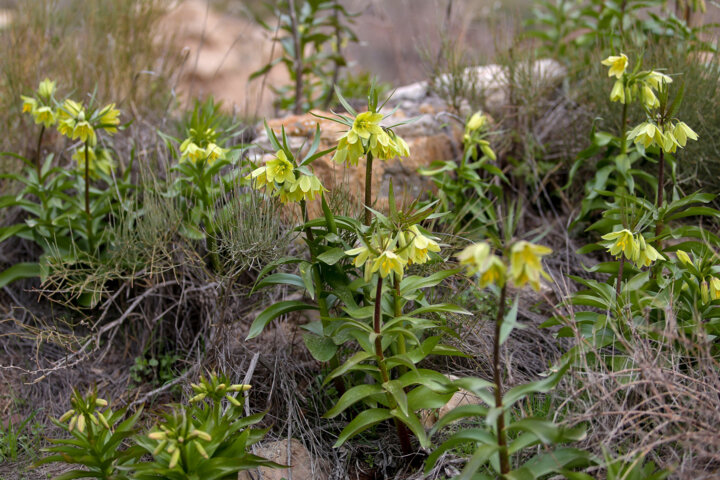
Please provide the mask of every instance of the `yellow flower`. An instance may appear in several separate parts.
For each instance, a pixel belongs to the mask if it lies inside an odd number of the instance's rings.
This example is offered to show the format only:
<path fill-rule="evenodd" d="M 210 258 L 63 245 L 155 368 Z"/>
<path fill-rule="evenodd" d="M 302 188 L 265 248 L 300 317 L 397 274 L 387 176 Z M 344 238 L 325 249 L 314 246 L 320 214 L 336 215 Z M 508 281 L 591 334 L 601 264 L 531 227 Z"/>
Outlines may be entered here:
<path fill-rule="evenodd" d="M 372 135 L 378 135 L 384 132 L 379 124 L 383 117 L 381 113 L 374 113 L 369 111 L 358 114 L 353 123 L 352 129 L 348 133 L 348 141 L 351 143 L 355 143 L 357 136 L 365 140 L 369 140 Z"/>
<path fill-rule="evenodd" d="M 254 180 L 253 184 L 255 189 L 260 189 L 268 184 L 271 190 L 274 189 L 274 183 L 270 183 L 267 179 L 266 174 L 267 167 L 263 166 L 256 169 L 251 172 L 252 173 L 245 178 L 248 179 Z"/>
<path fill-rule="evenodd" d="M 49 106 L 43 106 L 36 109 L 33 113 L 34 119 L 36 124 L 43 124 L 47 129 L 54 124 L 56 118 L 55 113 Z"/>
<path fill-rule="evenodd" d="M 610 95 L 610 100 L 614 102 L 619 102 L 623 104 L 625 103 L 625 89 L 623 79 L 619 79 L 615 81 L 612 91 Z"/>
<path fill-rule="evenodd" d="M 604 65 L 610 67 L 608 72 L 608 76 L 616 76 L 619 80 L 625 72 L 627 68 L 628 64 L 628 59 L 626 55 L 621 53 L 620 56 L 610 56 L 601 62 Z"/>
<path fill-rule="evenodd" d="M 96 133 L 93 128 L 88 121 L 84 120 L 84 115 L 81 115 L 82 120 L 79 119 L 75 124 L 73 129 L 71 139 L 80 139 L 83 143 L 87 143 L 92 146 L 96 145 L 97 141 Z"/>
<path fill-rule="evenodd" d="M 218 146 L 214 143 L 209 143 L 205 150 L 205 154 L 207 161 L 208 165 L 212 165 L 219 159 L 225 159 L 226 157 L 227 150 Z"/>
<path fill-rule="evenodd" d="M 664 84 L 672 83 L 672 78 L 667 75 L 661 73 L 656 71 L 651 71 L 648 76 L 646 80 L 651 86 L 657 90 Z"/>
<path fill-rule="evenodd" d="M 197 164 L 198 163 L 206 159 L 206 151 L 188 138 L 181 144 L 180 149 L 182 154 L 180 161 L 184 161 L 189 160 Z"/>
<path fill-rule="evenodd" d="M 429 252 L 440 252 L 440 247 L 436 241 L 423 235 L 417 226 L 413 224 L 404 235 L 404 238 L 408 245 L 407 250 L 407 262 L 409 265 L 416 264 L 425 264 L 429 258 Z"/>
<path fill-rule="evenodd" d="M 267 168 L 265 174 L 268 182 L 274 182 L 281 184 L 286 181 L 295 182 L 295 176 L 293 172 L 294 168 L 293 164 L 288 160 L 284 150 L 280 150 L 276 153 L 276 157 L 266 163 Z"/>
<path fill-rule="evenodd" d="M 472 132 L 476 130 L 481 129 L 485 126 L 487 122 L 487 118 L 482 114 L 479 110 L 478 112 L 474 113 L 469 120 L 466 125 L 466 132 Z"/>
<path fill-rule="evenodd" d="M 663 143 L 661 146 L 665 152 L 670 153 L 675 153 L 677 148 L 679 144 L 675 136 L 671 125 L 670 128 L 666 128 L 663 135 Z"/>
<path fill-rule="evenodd" d="M 54 93 L 56 89 L 56 82 L 50 80 L 46 78 L 40 83 L 37 92 L 39 96 L 47 100 L 51 99 L 51 98 Z"/>
<path fill-rule="evenodd" d="M 319 179 L 314 175 L 301 175 L 295 182 L 285 182 L 284 185 L 283 191 L 287 191 L 289 195 L 288 197 L 290 201 L 299 201 L 303 199 L 310 201 L 314 200 L 316 195 L 324 191 L 327 191 L 322 185 Z M 281 201 L 283 198 L 282 193 L 281 195 Z"/>
<path fill-rule="evenodd" d="M 676 255 L 679 260 L 686 265 L 693 265 L 693 263 L 689 256 L 685 251 L 681 250 L 676 250 Z"/>
<path fill-rule="evenodd" d="M 490 254 L 490 248 L 489 244 L 485 242 L 472 244 L 465 248 L 457 257 L 461 265 L 466 266 L 468 275 L 473 275 L 482 270 L 485 263 Z"/>
<path fill-rule="evenodd" d="M 98 175 L 98 171 L 103 173 L 109 176 L 115 167 L 115 163 L 112 159 L 110 152 L 106 149 L 101 148 L 97 149 L 91 147 L 88 151 L 88 159 L 89 163 L 88 172 L 91 177 L 96 178 Z M 72 157 L 77 163 L 78 169 L 80 172 L 84 172 L 85 168 L 85 146 L 83 145 L 75 151 Z"/>
<path fill-rule="evenodd" d="M 37 100 L 34 98 L 21 95 L 21 98 L 23 101 L 22 113 L 32 113 L 36 110 L 37 106 Z"/>
<path fill-rule="evenodd" d="M 649 85 L 645 84 L 641 86 L 641 94 L 643 103 L 647 109 L 654 109 L 660 106 L 659 101 L 656 96 L 652 89 Z"/>
<path fill-rule="evenodd" d="M 716 300 L 720 299 L 720 278 L 714 277 L 710 277 L 710 297 L 712 300 Z"/>
<path fill-rule="evenodd" d="M 389 250 L 385 250 L 379 257 L 377 257 L 373 263 L 372 270 L 373 273 L 379 271 L 382 278 L 387 277 L 392 272 L 396 273 L 400 279 L 403 275 L 404 262 L 401 257 L 395 253 Z"/>
<path fill-rule="evenodd" d="M 349 165 L 357 165 L 359 159 L 364 153 L 364 149 L 361 141 L 359 137 L 356 137 L 356 141 L 352 143 L 349 142 L 347 134 L 339 139 L 337 148 L 333 157 L 333 161 L 340 163 L 345 163 Z"/>
<path fill-rule="evenodd" d="M 98 121 L 99 123 L 98 128 L 102 128 L 111 135 L 117 132 L 117 127 L 120 123 L 118 118 L 120 114 L 119 110 L 116 109 L 114 102 L 104 107 L 98 114 Z"/>
<path fill-rule="evenodd" d="M 654 262 L 659 259 L 665 259 L 652 245 L 647 244 L 642 234 L 637 234 L 637 241 L 639 246 L 637 258 L 635 261 L 638 266 L 648 267 Z"/>
<path fill-rule="evenodd" d="M 70 99 L 66 99 L 63 104 L 58 113 L 61 119 L 76 118 L 83 110 L 83 105 Z"/>
<path fill-rule="evenodd" d="M 640 144 L 641 142 L 647 149 L 653 142 L 657 145 L 662 147 L 665 143 L 665 139 L 663 134 L 659 128 L 654 124 L 650 122 L 644 122 L 639 125 L 629 132 L 628 137 L 630 140 L 634 139 L 634 143 Z"/>
<path fill-rule="evenodd" d="M 694 140 L 698 140 L 698 135 L 688 125 L 683 122 L 678 122 L 675 126 L 673 131 L 674 136 L 678 143 L 681 147 L 685 147 L 688 139 Z"/>
<path fill-rule="evenodd" d="M 484 265 L 484 270 L 479 277 L 479 285 L 484 288 L 488 285 L 495 284 L 501 287 L 505 284 L 506 266 L 499 257 L 495 255 L 490 255 L 487 259 Z"/>
<path fill-rule="evenodd" d="M 541 261 L 543 256 L 550 254 L 553 251 L 547 247 L 530 243 L 526 241 L 519 241 L 512 246 L 510 254 L 510 275 L 513 282 L 516 287 L 520 288 L 529 283 L 531 287 L 537 291 L 540 289 L 540 275 L 548 277 L 546 273 L 543 271 Z"/>
<path fill-rule="evenodd" d="M 625 229 L 618 231 L 609 233 L 600 237 L 610 243 L 607 247 L 610 254 L 616 257 L 620 256 L 623 253 L 628 260 L 634 261 L 638 258 L 639 250 L 639 245 L 634 236 L 629 230 Z"/>

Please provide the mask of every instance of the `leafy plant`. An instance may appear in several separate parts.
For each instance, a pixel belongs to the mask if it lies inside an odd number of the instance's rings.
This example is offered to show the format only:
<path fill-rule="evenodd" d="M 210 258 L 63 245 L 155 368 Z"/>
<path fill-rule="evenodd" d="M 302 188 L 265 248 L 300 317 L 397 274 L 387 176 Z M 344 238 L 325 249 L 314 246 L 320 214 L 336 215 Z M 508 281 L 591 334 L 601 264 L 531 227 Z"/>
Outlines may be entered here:
<path fill-rule="evenodd" d="M 268 72 L 280 62 L 284 65 L 294 85 L 275 90 L 278 97 L 278 106 L 283 109 L 293 110 L 297 114 L 316 108 L 326 108 L 331 104 L 334 88 L 338 85 L 340 70 L 348 64 L 343 51 L 348 41 L 356 42 L 357 38 L 350 26 L 352 16 L 338 0 L 282 0 L 277 2 L 267 3 L 277 21 L 277 30 L 259 17 L 255 18 L 261 26 L 276 37 L 282 48 L 282 55 L 251 75 L 251 80 Z"/>
<path fill-rule="evenodd" d="M 83 397 L 76 389 L 71 398 L 72 409 L 58 419 L 52 419 L 53 423 L 69 434 L 72 438 L 50 440 L 55 445 L 44 450 L 51 453 L 37 462 L 38 465 L 57 462 L 80 466 L 84 468 L 69 471 L 55 478 L 55 480 L 68 480 L 78 478 L 93 478 L 107 480 L 120 480 L 130 478 L 121 470 L 124 466 L 133 464 L 141 453 L 135 448 L 121 449 L 125 440 L 131 437 L 135 432 L 135 426 L 141 414 L 141 409 L 126 419 L 126 408 L 115 411 L 108 407 L 108 401 L 98 398 L 96 390 Z"/>
<path fill-rule="evenodd" d="M 184 480 L 190 478 L 206 478 L 210 480 L 226 480 L 237 478 L 238 472 L 259 466 L 276 467 L 280 465 L 247 452 L 250 446 L 263 438 L 267 430 L 256 430 L 249 427 L 261 421 L 265 414 L 261 413 L 245 417 L 243 411 L 243 397 L 237 397 L 236 393 L 248 390 L 250 385 L 231 384 L 229 378 L 223 375 L 212 375 L 207 379 L 202 377 L 199 383 L 192 386 L 195 395 L 190 401 L 190 407 L 176 406 L 172 412 L 164 415 L 159 424 L 148 433 L 137 438 L 137 445 L 147 454 L 152 455 L 153 461 L 140 463 L 132 467 L 136 480 L 163 478 L 174 480 Z"/>
<path fill-rule="evenodd" d="M 109 145 L 97 146 L 100 134 L 113 135 L 119 127 L 119 112 L 112 103 L 98 109 L 92 98 L 87 107 L 70 99 L 60 102 L 55 99 L 56 84 L 46 78 L 41 84 L 33 97 L 23 97 L 23 108 L 41 125 L 36 156 L 32 161 L 16 154 L 6 154 L 22 160 L 27 166 L 20 174 L 2 174 L 2 178 L 14 181 L 24 186 L 18 195 L 6 195 L 0 198 L 0 208 L 19 208 L 27 214 L 26 221 L 0 228 L 0 243 L 15 236 L 35 242 L 44 252 L 38 263 L 19 263 L 0 273 L 0 286 L 19 279 L 46 275 L 53 260 L 71 263 L 82 262 L 83 256 L 99 256 L 105 254 L 111 242 L 108 225 L 111 219 L 123 206 L 124 197 L 131 188 L 128 169 L 119 176 L 114 175 L 115 164 Z M 77 169 L 67 169 L 57 165 L 58 161 L 52 152 L 42 162 L 39 154 L 46 128 L 57 126 L 58 132 L 82 144 L 71 157 L 77 164 Z M 80 303 L 92 306 L 99 300 L 90 294 Z"/>
<path fill-rule="evenodd" d="M 493 478 L 479 473 L 489 463 L 495 473 L 505 478 L 541 478 L 551 473 L 562 474 L 575 467 L 585 465 L 592 459 L 587 453 L 570 447 L 556 447 L 560 444 L 580 440 L 586 435 L 583 427 L 569 429 L 542 418 L 514 418 L 509 414 L 513 405 L 533 394 L 549 392 L 559 381 L 569 365 L 565 363 L 553 369 L 545 379 L 516 386 L 504 392 L 500 349 L 514 329 L 520 326 L 517 320 L 518 297 L 506 314 L 505 307 L 509 282 L 519 289 L 529 284 L 534 290 L 539 290 L 541 277 L 548 275 L 542 270 L 541 259 L 552 251 L 548 248 L 525 241 L 511 241 L 516 216 L 509 216 L 502 237 L 494 239 L 493 244 L 485 242 L 470 245 L 457 256 L 461 264 L 466 266 L 469 275 L 477 275 L 479 288 L 490 288 L 498 297 L 498 307 L 493 340 L 493 382 L 477 378 L 467 378 L 454 381 L 454 386 L 468 390 L 484 401 L 487 405 L 466 405 L 457 407 L 440 419 L 433 428 L 432 434 L 452 422 L 465 418 L 484 418 L 484 426 L 461 430 L 453 434 L 427 457 L 426 472 L 432 469 L 440 455 L 462 443 L 475 442 L 477 446 L 458 479 Z M 522 465 L 513 465 L 511 457 L 528 448 L 541 443 L 554 448 L 525 460 Z"/>
<path fill-rule="evenodd" d="M 248 447 L 260 440 L 267 431 L 248 428 L 262 420 L 264 413 L 244 416 L 243 396 L 237 397 L 237 393 L 249 390 L 249 385 L 232 384 L 227 376 L 212 374 L 207 378 L 201 377 L 199 383 L 191 385 L 195 394 L 188 405 L 175 405 L 172 412 L 164 414 L 161 421 L 146 434 L 138 434 L 137 425 L 142 409 L 126 419 L 126 409 L 115 411 L 108 407 L 108 401 L 99 398 L 94 390 L 84 397 L 75 390 L 71 401 L 73 408 L 53 422 L 73 438 L 50 440 L 55 445 L 45 450 L 51 454 L 38 461 L 37 465 L 58 462 L 84 467 L 58 475 L 54 480 L 68 480 L 78 478 L 92 478 L 112 480 L 135 480 L 165 478 L 180 480 L 191 478 L 205 478 L 213 480 L 226 480 L 237 477 L 239 471 L 259 466 L 276 467 L 282 466 L 247 452 Z M 151 456 L 153 461 L 144 461 L 145 456 Z"/>

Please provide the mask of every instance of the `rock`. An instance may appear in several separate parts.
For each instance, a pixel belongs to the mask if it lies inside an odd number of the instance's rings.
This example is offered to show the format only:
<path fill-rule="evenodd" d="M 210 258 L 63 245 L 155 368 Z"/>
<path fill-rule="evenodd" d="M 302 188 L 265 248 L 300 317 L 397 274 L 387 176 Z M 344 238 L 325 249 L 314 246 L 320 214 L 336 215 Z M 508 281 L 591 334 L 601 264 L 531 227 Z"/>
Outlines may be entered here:
<path fill-rule="evenodd" d="M 193 96 L 202 95 L 212 95 L 218 100 L 224 101 L 227 107 L 235 107 L 240 111 L 251 116 L 256 113 L 261 116 L 272 115 L 274 95 L 269 87 L 279 87 L 289 83 L 289 77 L 282 65 L 272 69 L 268 75 L 265 87 L 261 95 L 262 77 L 249 82 L 249 76 L 279 54 L 280 48 L 273 49 L 273 43 L 270 35 L 251 20 L 219 14 L 207 7 L 207 2 L 203 0 L 185 0 L 177 4 L 167 15 L 161 24 L 162 31 L 171 36 L 178 47 L 187 49 L 188 54 L 179 85 L 180 94 L 186 97 L 192 92 Z"/>
<path fill-rule="evenodd" d="M 461 389 L 453 395 L 446 405 L 437 410 L 425 411 L 421 414 L 421 420 L 425 428 L 431 428 L 437 421 L 443 417 L 453 409 L 460 406 L 467 405 L 479 405 L 483 403 L 481 399 L 472 393 Z"/>
<path fill-rule="evenodd" d="M 9 27 L 12 22 L 14 14 L 12 10 L 6 9 L 0 9 L 0 30 L 5 29 L 3 28 Z"/>
<path fill-rule="evenodd" d="M 256 446 L 254 453 L 259 456 L 266 458 L 280 464 L 291 465 L 290 469 L 273 469 L 264 467 L 248 471 L 240 472 L 238 480 L 278 480 L 290 478 L 290 473 L 293 480 L 325 480 L 329 477 L 324 471 L 318 460 L 314 461 L 309 452 L 302 443 L 293 438 L 290 442 L 290 454 L 288 458 L 288 440 L 275 441 L 261 446 Z"/>

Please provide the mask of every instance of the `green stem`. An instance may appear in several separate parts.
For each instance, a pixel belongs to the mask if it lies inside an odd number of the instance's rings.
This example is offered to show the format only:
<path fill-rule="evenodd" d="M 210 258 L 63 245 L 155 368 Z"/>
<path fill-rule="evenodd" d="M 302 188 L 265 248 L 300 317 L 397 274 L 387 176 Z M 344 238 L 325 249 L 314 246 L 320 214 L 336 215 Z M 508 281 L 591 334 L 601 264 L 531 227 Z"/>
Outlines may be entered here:
<path fill-rule="evenodd" d="M 496 424 L 500 461 L 501 473 L 504 475 L 510 472 L 510 465 L 507 447 L 507 442 L 504 419 L 504 412 L 502 400 L 502 375 L 500 365 L 500 334 L 504 316 L 506 296 L 506 286 L 502 285 L 495 327 L 495 333 L 493 345 L 493 378 L 495 386 L 494 392 L 495 400 L 495 406 L 502 411 L 497 417 Z"/>
<path fill-rule="evenodd" d="M 368 209 L 372 204 L 372 174 L 373 156 L 371 152 L 368 152 L 366 162 L 365 189 L 365 204 L 366 208 L 365 213 L 365 225 L 369 226 L 372 218 L 371 213 Z"/>
<path fill-rule="evenodd" d="M 40 150 L 42 145 L 42 141 L 44 134 L 45 130 L 45 126 L 43 125 L 40 132 L 38 139 L 35 155 L 35 162 L 38 178 L 39 183 L 41 179 L 41 173 L 42 169 L 41 162 L 40 158 L 41 154 Z"/>
<path fill-rule="evenodd" d="M 617 279 L 616 290 L 616 299 L 620 300 L 619 299 L 621 292 L 621 286 L 623 274 L 625 260 L 625 256 L 621 256 L 620 261 Z"/>
<path fill-rule="evenodd" d="M 660 150 L 660 154 L 658 172 L 658 186 L 656 200 L 656 208 L 659 216 L 659 211 L 662 206 L 664 199 L 664 152 L 662 148 Z M 655 234 L 658 238 L 663 228 L 662 218 L 658 218 L 656 225 Z M 662 248 L 661 242 L 658 239 L 657 243 L 658 249 Z"/>
<path fill-rule="evenodd" d="M 402 314 L 402 307 L 400 291 L 400 281 L 398 273 L 394 273 L 393 281 L 394 285 L 394 318 L 399 318 Z M 406 354 L 406 342 L 404 336 L 400 335 L 398 338 L 398 353 L 402 355 Z M 400 370 L 401 374 L 407 371 L 406 367 L 400 366 Z M 404 326 L 404 322 L 402 322 L 402 326 Z"/>
<path fill-rule="evenodd" d="M 627 127 L 628 107 L 627 102 L 623 103 L 622 118 L 621 133 L 622 131 L 621 138 L 621 154 L 625 154 L 627 151 Z"/>
<path fill-rule="evenodd" d="M 381 328 L 381 308 L 383 280 L 379 275 L 377 282 L 377 286 L 375 300 L 374 312 L 375 352 L 383 383 L 389 382 L 390 380 L 385 362 L 382 345 Z M 395 417 L 396 427 L 403 455 L 407 455 L 411 454 L 411 445 L 408 431 L 406 426 Z M 388 403 L 391 409 L 397 408 L 397 404 L 394 398 L 387 392 Z"/>
<path fill-rule="evenodd" d="M 92 216 L 90 208 L 90 199 L 89 186 L 90 182 L 89 167 L 89 142 L 86 140 L 84 155 L 85 159 L 84 178 L 84 196 L 85 202 L 86 224 L 86 230 L 89 249 L 90 254 L 94 252 L 94 239 L 92 227 Z"/>

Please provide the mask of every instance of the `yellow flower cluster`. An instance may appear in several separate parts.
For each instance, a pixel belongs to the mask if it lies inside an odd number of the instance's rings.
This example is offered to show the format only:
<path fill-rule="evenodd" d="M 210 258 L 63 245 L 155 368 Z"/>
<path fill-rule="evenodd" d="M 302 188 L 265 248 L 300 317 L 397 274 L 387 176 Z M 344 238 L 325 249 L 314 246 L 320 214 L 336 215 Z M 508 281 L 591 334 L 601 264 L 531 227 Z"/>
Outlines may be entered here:
<path fill-rule="evenodd" d="M 379 124 L 383 118 L 382 114 L 368 111 L 358 114 L 354 120 L 352 126 L 338 141 L 338 146 L 333 157 L 334 162 L 357 165 L 359 158 L 369 153 L 375 158 L 385 160 L 397 157 L 409 157 L 409 147 L 403 139 L 390 130 L 383 129 Z"/>
<path fill-rule="evenodd" d="M 633 233 L 626 229 L 622 229 L 602 236 L 601 238 L 606 241 L 606 246 L 609 253 L 617 258 L 623 255 L 629 260 L 641 267 L 648 267 L 654 262 L 659 259 L 666 259 L 653 246 L 647 243 L 643 235 L 639 233 Z"/>
<path fill-rule="evenodd" d="M 56 82 L 46 79 L 39 84 L 34 97 L 22 96 L 23 104 L 22 111 L 25 113 L 30 113 L 33 117 L 36 124 L 43 124 L 46 129 L 55 124 L 57 115 L 54 109 L 54 93 L 56 89 Z"/>
<path fill-rule="evenodd" d="M 82 104 L 67 98 L 58 111 L 58 131 L 63 135 L 73 140 L 79 139 L 82 142 L 94 147 L 97 143 L 97 136 L 96 131 L 103 130 L 111 135 L 117 132 L 120 112 L 115 108 L 115 104 L 110 104 L 91 114 L 88 114 Z"/>
<path fill-rule="evenodd" d="M 621 54 L 618 56 L 611 56 L 600 62 L 604 65 L 609 67 L 608 76 L 615 76 L 616 80 L 611 91 L 610 98 L 612 102 L 629 103 L 636 99 L 640 99 L 647 109 L 654 109 L 660 106 L 659 101 L 655 93 L 658 90 L 665 84 L 672 83 L 672 78 L 657 71 L 643 72 L 639 74 L 629 76 L 625 75 L 628 65 L 628 59 L 626 55 Z"/>
<path fill-rule="evenodd" d="M 180 146 L 181 156 L 180 161 L 191 161 L 196 164 L 204 162 L 211 166 L 218 160 L 226 158 L 227 149 L 221 147 L 214 143 L 210 142 L 203 148 L 198 145 L 192 138 L 186 138 Z"/>
<path fill-rule="evenodd" d="M 371 279 L 373 274 L 378 272 L 383 279 L 393 272 L 402 279 L 405 267 L 414 264 L 424 264 L 430 259 L 429 252 L 440 252 L 440 245 L 432 238 L 422 233 L 417 225 L 413 225 L 398 233 L 391 242 L 389 235 L 381 233 L 375 235 L 371 238 L 369 246 L 365 245 L 346 251 L 345 254 L 355 257 L 354 264 L 357 268 L 364 267 L 364 278 L 368 283 Z"/>
<path fill-rule="evenodd" d="M 479 275 L 479 286 L 485 287 L 491 284 L 503 287 L 508 279 L 519 289 L 528 284 L 537 292 L 540 288 L 540 276 L 548 277 L 542 267 L 542 258 L 552 252 L 550 248 L 525 241 L 519 241 L 514 243 L 510 249 L 510 261 L 509 268 L 498 255 L 493 254 L 489 244 L 485 242 L 469 245 L 458 256 L 461 265 L 466 266 L 468 275 Z"/>
<path fill-rule="evenodd" d="M 698 135 L 688 125 L 681 121 L 674 124 L 670 122 L 661 129 L 661 128 L 651 121 L 646 121 L 637 126 L 629 132 L 628 139 L 633 140 L 637 144 L 642 144 L 646 148 L 654 144 L 661 148 L 668 153 L 675 153 L 678 147 L 685 148 L 688 139 L 697 141 Z"/>
<path fill-rule="evenodd" d="M 68 429 L 72 433 L 76 428 L 78 432 L 83 433 L 86 427 L 86 418 L 89 418 L 92 423 L 96 425 L 101 425 L 109 430 L 110 427 L 107 421 L 108 412 L 104 413 L 97 410 L 98 407 L 105 407 L 109 404 L 106 400 L 98 398 L 88 398 L 87 402 L 83 399 L 79 397 L 74 397 L 71 401 L 74 408 L 64 413 L 58 420 L 61 423 L 69 420 Z"/>
<path fill-rule="evenodd" d="M 191 427 L 187 434 L 184 432 L 185 428 L 179 429 L 174 429 L 161 425 L 159 430 L 154 431 L 147 435 L 149 439 L 159 442 L 153 451 L 153 455 L 157 455 L 164 451 L 171 455 L 168 466 L 171 470 L 176 467 L 180 459 L 180 450 L 184 444 L 192 445 L 195 449 L 204 459 L 210 458 L 200 441 L 209 442 L 212 440 L 211 435 L 204 431 Z"/>
<path fill-rule="evenodd" d="M 256 190 L 267 187 L 274 196 L 278 196 L 283 203 L 294 202 L 299 202 L 303 200 L 310 201 L 314 200 L 316 196 L 327 190 L 323 186 L 319 179 L 313 174 L 304 173 L 295 168 L 294 163 L 289 160 L 285 151 L 279 149 L 273 159 L 267 161 L 265 166 L 254 169 L 247 178 L 251 179 Z"/>

